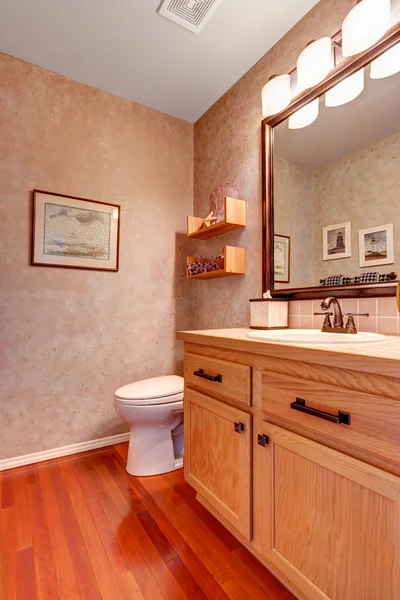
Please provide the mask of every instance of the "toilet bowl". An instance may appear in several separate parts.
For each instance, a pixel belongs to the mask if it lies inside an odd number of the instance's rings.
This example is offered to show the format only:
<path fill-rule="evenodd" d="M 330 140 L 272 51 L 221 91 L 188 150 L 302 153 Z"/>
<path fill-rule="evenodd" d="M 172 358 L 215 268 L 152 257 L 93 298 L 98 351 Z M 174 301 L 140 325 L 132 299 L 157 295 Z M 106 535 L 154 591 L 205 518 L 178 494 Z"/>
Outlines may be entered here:
<path fill-rule="evenodd" d="M 184 381 L 182 377 L 173 375 L 153 378 L 132 383 L 119 388 L 115 393 L 114 404 L 117 414 L 130 426 L 130 436 L 128 457 L 126 469 L 129 474 L 137 476 L 157 475 L 175 470 L 183 466 L 183 397 Z"/>

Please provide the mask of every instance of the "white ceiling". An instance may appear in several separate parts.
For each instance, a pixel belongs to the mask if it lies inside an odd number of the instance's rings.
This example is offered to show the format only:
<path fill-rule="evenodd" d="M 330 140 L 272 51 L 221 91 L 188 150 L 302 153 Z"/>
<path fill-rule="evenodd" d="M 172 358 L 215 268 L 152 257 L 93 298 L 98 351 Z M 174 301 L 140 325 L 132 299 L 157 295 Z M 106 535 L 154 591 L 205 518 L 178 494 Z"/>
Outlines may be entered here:
<path fill-rule="evenodd" d="M 156 13 L 162 0 L 0 0 L 0 51 L 4 52 L 89 85 L 137 102 L 193 123 L 220 97 L 304 15 L 316 4 L 319 0 L 223 0 L 203 30 L 197 36 Z"/>

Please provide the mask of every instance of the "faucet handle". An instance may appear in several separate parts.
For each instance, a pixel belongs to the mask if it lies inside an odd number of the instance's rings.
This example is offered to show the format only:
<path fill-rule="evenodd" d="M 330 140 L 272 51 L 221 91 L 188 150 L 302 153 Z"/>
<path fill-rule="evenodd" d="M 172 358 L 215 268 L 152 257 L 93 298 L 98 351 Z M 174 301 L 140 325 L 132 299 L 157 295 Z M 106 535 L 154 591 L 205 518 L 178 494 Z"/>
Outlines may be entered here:
<path fill-rule="evenodd" d="M 319 313 L 317 312 L 313 312 L 314 316 L 323 316 L 325 317 L 322 328 L 323 327 L 322 331 L 325 328 L 332 328 L 332 324 L 330 318 L 333 314 L 332 312 L 323 312 Z"/>
<path fill-rule="evenodd" d="M 345 328 L 346 329 L 348 333 L 353 333 L 353 334 L 357 333 L 357 330 L 354 319 L 355 316 L 365 317 L 369 317 L 369 313 L 358 313 L 348 312 L 350 313 L 345 313 L 345 314 L 348 318 Z"/>

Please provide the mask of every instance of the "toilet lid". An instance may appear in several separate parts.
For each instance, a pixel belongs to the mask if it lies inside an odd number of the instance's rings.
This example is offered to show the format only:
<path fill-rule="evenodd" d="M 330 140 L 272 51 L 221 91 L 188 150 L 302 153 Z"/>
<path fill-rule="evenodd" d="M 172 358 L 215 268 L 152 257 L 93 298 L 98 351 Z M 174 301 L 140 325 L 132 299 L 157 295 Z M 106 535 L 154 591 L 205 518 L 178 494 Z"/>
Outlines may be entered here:
<path fill-rule="evenodd" d="M 136 401 L 151 400 L 155 404 L 166 403 L 181 400 L 184 388 L 184 381 L 183 377 L 174 375 L 151 378 L 126 385 L 118 389 L 114 394 L 117 399 L 132 401 L 133 404 Z M 171 398 L 180 394 L 179 398 Z"/>

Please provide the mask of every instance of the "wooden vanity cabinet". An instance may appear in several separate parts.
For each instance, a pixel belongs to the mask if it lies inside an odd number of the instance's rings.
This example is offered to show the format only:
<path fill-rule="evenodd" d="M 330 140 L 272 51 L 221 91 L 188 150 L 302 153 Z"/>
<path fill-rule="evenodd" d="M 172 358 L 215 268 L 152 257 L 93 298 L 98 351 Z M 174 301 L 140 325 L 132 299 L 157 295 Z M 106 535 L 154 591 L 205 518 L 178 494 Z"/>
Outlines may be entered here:
<path fill-rule="evenodd" d="M 185 387 L 185 417 L 184 421 L 185 457 L 184 465 L 186 481 L 229 523 L 249 541 L 251 537 L 251 416 L 238 408 L 230 406 L 191 389 Z"/>
<path fill-rule="evenodd" d="M 255 493 L 262 497 L 260 521 L 262 555 L 303 592 L 305 598 L 312 600 L 399 600 L 400 589 L 398 557 L 399 553 L 400 479 L 395 476 L 318 443 L 266 422 L 261 422 L 258 435 L 262 445 L 257 444 L 257 470 L 254 474 Z"/>
<path fill-rule="evenodd" d="M 312 354 L 315 363 L 305 361 L 303 352 L 294 360 L 296 350 L 279 347 L 274 357 L 274 347 L 268 347 L 271 357 L 245 351 L 243 343 L 237 350 L 227 343 L 227 347 L 185 343 L 185 479 L 198 491 L 198 498 L 299 600 L 400 600 L 400 375 L 397 364 L 384 366 L 389 373 L 384 376 L 371 362 L 363 373 L 360 368 L 365 365 L 347 358 L 340 365 L 340 358 Z M 210 372 L 226 373 L 226 387 L 197 381 L 192 372 L 204 364 Z M 297 410 L 290 406 L 300 400 L 307 410 Z M 346 423 L 336 418 L 341 413 L 350 415 Z M 291 352 L 288 360 L 282 357 L 283 352 Z"/>

